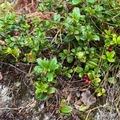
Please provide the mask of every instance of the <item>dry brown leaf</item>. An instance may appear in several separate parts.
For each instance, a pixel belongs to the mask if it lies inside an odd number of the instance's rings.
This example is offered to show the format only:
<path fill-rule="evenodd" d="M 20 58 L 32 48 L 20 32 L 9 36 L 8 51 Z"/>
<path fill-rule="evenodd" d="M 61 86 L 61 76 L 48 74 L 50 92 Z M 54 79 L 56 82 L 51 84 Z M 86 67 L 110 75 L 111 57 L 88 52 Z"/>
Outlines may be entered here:
<path fill-rule="evenodd" d="M 4 41 L 0 40 L 0 45 L 5 46 L 6 44 Z"/>
<path fill-rule="evenodd" d="M 46 20 L 52 18 L 54 14 L 54 12 L 33 12 L 35 13 L 27 14 L 27 16 L 28 18 L 33 17 L 38 17 L 42 19 L 42 20 Z"/>
<path fill-rule="evenodd" d="M 91 94 L 91 93 L 88 89 L 87 91 L 82 93 L 81 96 L 82 97 L 81 100 L 85 105 L 89 106 L 95 103 L 96 102 L 96 98 L 92 95 Z"/>
<path fill-rule="evenodd" d="M 72 96 L 71 95 L 70 93 L 67 98 L 68 103 L 68 105 L 70 101 Z"/>
<path fill-rule="evenodd" d="M 14 3 L 13 9 L 17 11 L 22 12 L 28 13 L 29 11 L 29 13 L 33 13 L 33 12 L 37 11 L 38 1 L 36 0 L 16 0 L 15 5 Z M 26 12 L 25 12 L 25 11 L 26 11 Z"/>
<path fill-rule="evenodd" d="M 1 71 L 0 74 L 0 79 L 1 81 L 3 77 Z"/>
<path fill-rule="evenodd" d="M 120 70 L 119 70 L 116 76 L 116 77 L 120 78 Z"/>

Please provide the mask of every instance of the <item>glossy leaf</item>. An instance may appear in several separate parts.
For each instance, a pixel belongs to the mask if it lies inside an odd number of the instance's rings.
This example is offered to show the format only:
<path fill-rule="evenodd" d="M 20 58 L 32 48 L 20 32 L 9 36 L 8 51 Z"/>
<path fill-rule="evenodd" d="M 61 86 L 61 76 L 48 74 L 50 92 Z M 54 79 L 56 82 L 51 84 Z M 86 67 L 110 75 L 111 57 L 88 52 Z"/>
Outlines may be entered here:
<path fill-rule="evenodd" d="M 97 35 L 93 35 L 92 38 L 94 40 L 99 41 L 100 39 L 101 38 Z"/>
<path fill-rule="evenodd" d="M 106 54 L 108 58 L 113 58 L 115 55 L 115 51 L 109 52 L 107 50 Z"/>
<path fill-rule="evenodd" d="M 112 84 L 116 84 L 117 82 L 117 80 L 113 77 L 109 77 L 108 80 L 108 82 Z"/>
<path fill-rule="evenodd" d="M 93 59 L 89 61 L 85 64 L 87 65 L 91 68 L 96 68 L 98 64 L 97 65 L 98 60 L 97 59 Z"/>
<path fill-rule="evenodd" d="M 52 82 L 54 78 L 54 75 L 51 73 L 47 73 L 47 75 L 46 75 L 48 79 L 49 82 Z"/>
<path fill-rule="evenodd" d="M 96 86 L 99 86 L 99 84 L 101 81 L 101 79 L 100 78 L 96 78 L 93 80 L 93 84 Z"/>
<path fill-rule="evenodd" d="M 117 38 L 117 44 L 120 45 L 120 36 L 118 37 Z"/>
<path fill-rule="evenodd" d="M 61 106 L 60 108 L 60 112 L 66 114 L 70 114 L 72 111 L 72 107 L 70 106 Z"/>
<path fill-rule="evenodd" d="M 72 0 L 72 4 L 75 5 L 76 5 L 82 2 L 82 0 Z"/>
<path fill-rule="evenodd" d="M 52 87 L 48 87 L 47 90 L 47 94 L 52 94 L 56 92 L 56 88 Z"/>
<path fill-rule="evenodd" d="M 73 61 L 73 56 L 68 56 L 67 58 L 67 62 L 70 63 L 74 62 Z"/>
<path fill-rule="evenodd" d="M 104 88 L 98 88 L 94 91 L 96 92 L 98 97 L 104 95 L 105 95 L 106 91 Z"/>
<path fill-rule="evenodd" d="M 77 7 L 76 6 L 73 10 L 72 15 L 73 19 L 78 20 L 79 20 L 80 16 L 80 9 Z"/>
<path fill-rule="evenodd" d="M 70 42 L 74 40 L 76 38 L 72 35 L 68 35 L 70 34 L 66 35 L 64 39 L 62 39 L 66 42 Z"/>
<path fill-rule="evenodd" d="M 74 71 L 77 73 L 79 73 L 83 71 L 83 68 L 78 66 L 75 68 L 74 67 Z"/>
<path fill-rule="evenodd" d="M 112 63 L 113 62 L 115 62 L 115 59 L 113 58 L 107 58 L 108 61 Z"/>
<path fill-rule="evenodd" d="M 35 66 L 34 71 L 37 73 L 35 74 L 39 74 L 42 73 L 43 69 L 38 66 Z"/>
<path fill-rule="evenodd" d="M 97 1 L 95 0 L 86 0 L 86 2 L 91 3 L 95 3 Z"/>
<path fill-rule="evenodd" d="M 57 58 L 55 57 L 49 61 L 49 69 L 52 70 L 56 70 L 59 66 L 57 63 Z"/>
<path fill-rule="evenodd" d="M 83 112 L 87 110 L 90 106 L 82 105 L 80 106 L 79 107 L 79 111 Z"/>
<path fill-rule="evenodd" d="M 60 14 L 55 13 L 54 16 L 54 21 L 59 22 L 60 22 L 60 18 L 61 18 Z"/>
<path fill-rule="evenodd" d="M 47 100 L 48 97 L 47 94 L 43 93 L 39 93 L 41 94 L 36 94 L 36 96 L 35 96 L 38 100 L 42 101 Z"/>
<path fill-rule="evenodd" d="M 76 54 L 79 60 L 83 59 L 83 58 L 85 54 L 83 51 L 81 51 Z"/>

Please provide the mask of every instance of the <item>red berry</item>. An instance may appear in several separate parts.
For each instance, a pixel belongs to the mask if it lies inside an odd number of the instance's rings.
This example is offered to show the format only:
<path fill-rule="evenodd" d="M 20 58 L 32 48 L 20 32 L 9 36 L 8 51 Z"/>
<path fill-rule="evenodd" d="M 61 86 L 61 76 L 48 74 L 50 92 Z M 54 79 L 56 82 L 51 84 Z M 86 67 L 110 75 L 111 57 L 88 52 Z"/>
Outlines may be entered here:
<path fill-rule="evenodd" d="M 69 6 L 68 9 L 70 11 L 74 8 L 71 6 Z"/>
<path fill-rule="evenodd" d="M 83 77 L 83 79 L 88 79 L 88 75 L 86 74 L 84 74 Z"/>
<path fill-rule="evenodd" d="M 89 83 L 90 81 L 90 80 L 87 74 L 84 74 L 83 77 L 84 83 Z"/>
<path fill-rule="evenodd" d="M 67 5 L 67 9 L 70 11 L 72 11 L 73 7 L 74 6 Z"/>
<path fill-rule="evenodd" d="M 19 32 L 15 31 L 14 34 L 14 36 L 18 36 L 19 34 Z"/>
<path fill-rule="evenodd" d="M 112 50 L 112 47 L 109 47 L 108 50 L 110 52 L 112 52 L 113 48 Z"/>
<path fill-rule="evenodd" d="M 29 24 L 31 23 L 31 19 L 29 18 L 27 21 L 28 25 Z"/>
<path fill-rule="evenodd" d="M 32 59 L 32 55 L 29 55 L 29 59 Z"/>
<path fill-rule="evenodd" d="M 89 79 L 85 79 L 84 82 L 85 83 L 89 83 Z"/>

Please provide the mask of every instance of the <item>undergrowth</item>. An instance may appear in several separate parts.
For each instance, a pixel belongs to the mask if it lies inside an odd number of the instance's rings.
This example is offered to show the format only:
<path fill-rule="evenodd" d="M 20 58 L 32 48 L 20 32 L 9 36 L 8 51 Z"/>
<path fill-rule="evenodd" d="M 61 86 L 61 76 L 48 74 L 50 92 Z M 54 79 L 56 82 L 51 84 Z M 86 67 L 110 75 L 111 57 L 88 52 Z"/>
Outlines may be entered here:
<path fill-rule="evenodd" d="M 49 98 L 49 96 L 57 91 L 57 88 L 53 87 L 57 82 L 57 77 L 63 77 L 67 79 L 67 81 L 71 80 L 75 78 L 80 80 L 83 82 L 87 89 L 92 89 L 96 95 L 98 97 L 107 95 L 106 90 L 106 84 L 108 85 L 117 84 L 119 79 L 118 73 L 120 66 L 120 33 L 120 3 L 114 0 L 106 0 L 102 1 L 96 0 L 63 0 L 59 1 L 55 0 L 38 0 L 39 2 L 38 10 L 36 13 L 32 13 L 33 16 L 27 18 L 28 14 L 19 14 L 13 10 L 8 4 L 1 5 L 0 9 L 0 61 L 9 63 L 13 64 L 14 63 L 24 62 L 25 63 L 34 64 L 33 73 L 36 79 L 33 84 L 36 88 L 35 94 L 37 99 L 41 100 L 45 100 Z M 60 110 L 62 113 L 69 114 L 73 109 L 69 106 L 62 106 Z M 5 5 L 10 9 L 4 9 Z M 62 100 L 63 104 L 66 101 Z M 38 16 L 42 14 L 42 17 Z"/>

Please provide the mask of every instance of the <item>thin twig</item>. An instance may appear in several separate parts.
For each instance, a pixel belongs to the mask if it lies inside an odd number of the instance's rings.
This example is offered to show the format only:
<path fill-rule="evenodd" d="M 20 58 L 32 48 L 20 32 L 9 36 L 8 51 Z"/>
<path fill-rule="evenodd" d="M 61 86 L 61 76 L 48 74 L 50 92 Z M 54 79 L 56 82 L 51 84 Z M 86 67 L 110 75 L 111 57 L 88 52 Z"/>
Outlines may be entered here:
<path fill-rule="evenodd" d="M 25 74 L 29 74 L 28 73 L 22 70 L 11 64 L 10 63 L 0 62 L 1 63 L 6 65 L 10 65 L 9 66 L 14 68 L 19 71 Z"/>

